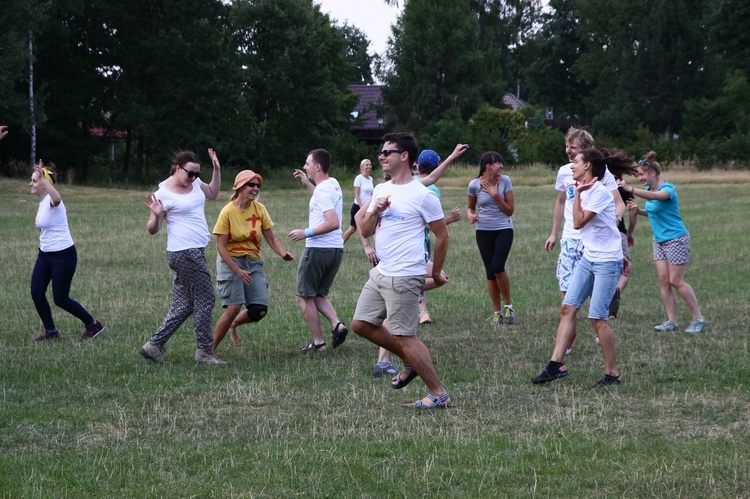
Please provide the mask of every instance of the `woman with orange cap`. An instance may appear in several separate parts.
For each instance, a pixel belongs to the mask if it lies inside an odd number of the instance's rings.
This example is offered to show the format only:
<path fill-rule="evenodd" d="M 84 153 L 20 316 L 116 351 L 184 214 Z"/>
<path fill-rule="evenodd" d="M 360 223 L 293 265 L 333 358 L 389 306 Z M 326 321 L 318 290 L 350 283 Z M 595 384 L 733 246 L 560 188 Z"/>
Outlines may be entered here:
<path fill-rule="evenodd" d="M 287 261 L 294 261 L 294 256 L 285 250 L 272 231 L 273 223 L 264 205 L 257 200 L 263 181 L 262 176 L 250 170 L 243 170 L 236 176 L 230 201 L 221 211 L 212 233 L 217 236 L 217 280 L 218 292 L 225 310 L 217 322 L 213 332 L 215 350 L 230 330 L 232 343 L 238 347 L 242 341 L 236 330 L 239 325 L 260 321 L 266 316 L 268 307 L 268 283 L 264 272 L 260 249 L 261 245 L 261 234 L 273 251 Z M 241 312 L 242 304 L 247 308 Z"/>

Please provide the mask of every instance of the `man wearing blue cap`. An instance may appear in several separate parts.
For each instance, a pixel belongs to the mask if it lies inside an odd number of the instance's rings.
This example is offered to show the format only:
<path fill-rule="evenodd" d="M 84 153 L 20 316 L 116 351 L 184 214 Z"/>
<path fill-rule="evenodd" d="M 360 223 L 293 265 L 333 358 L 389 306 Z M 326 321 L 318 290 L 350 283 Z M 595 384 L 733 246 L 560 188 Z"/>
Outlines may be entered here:
<path fill-rule="evenodd" d="M 441 157 L 433 150 L 428 149 L 421 152 L 417 161 L 414 178 L 418 180 L 429 176 L 441 163 Z M 430 324 L 432 321 L 426 306 L 426 293 L 423 289 L 419 296 L 419 324 Z M 424 241 L 425 261 L 429 267 L 430 257 L 431 250 L 429 233 L 429 228 L 425 227 L 424 234 Z M 459 221 L 461 217 L 461 210 L 457 207 L 452 210 L 450 215 L 444 218 L 446 225 Z M 426 187 L 436 195 L 440 201 L 441 195 L 440 191 L 435 184 L 431 184 Z M 453 154 L 446 160 L 446 164 L 453 159 Z M 429 268 L 426 271 L 430 272 Z"/>

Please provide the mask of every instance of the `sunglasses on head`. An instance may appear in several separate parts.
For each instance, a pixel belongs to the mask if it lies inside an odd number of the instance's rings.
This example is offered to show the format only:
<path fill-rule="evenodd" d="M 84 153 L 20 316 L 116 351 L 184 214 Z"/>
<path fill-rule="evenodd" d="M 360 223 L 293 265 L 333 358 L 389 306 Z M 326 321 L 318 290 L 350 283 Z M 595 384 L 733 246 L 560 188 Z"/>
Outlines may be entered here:
<path fill-rule="evenodd" d="M 189 179 L 197 178 L 201 178 L 200 177 L 201 172 L 199 170 L 198 172 L 192 171 L 186 169 L 182 166 L 178 164 L 178 167 L 185 171 Z"/>

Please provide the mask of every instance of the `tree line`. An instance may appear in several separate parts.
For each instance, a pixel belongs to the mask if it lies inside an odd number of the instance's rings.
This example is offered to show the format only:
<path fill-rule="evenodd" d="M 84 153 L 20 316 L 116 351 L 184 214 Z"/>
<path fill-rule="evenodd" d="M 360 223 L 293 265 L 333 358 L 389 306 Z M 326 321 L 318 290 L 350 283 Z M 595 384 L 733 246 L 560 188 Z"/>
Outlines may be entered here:
<path fill-rule="evenodd" d="M 154 0 L 5 0 L 0 15 L 0 120 L 12 130 L 0 149 L 3 174 L 26 174 L 31 151 L 76 174 L 76 180 L 100 179 L 103 171 L 111 179 L 140 183 L 156 176 L 176 149 L 215 147 L 226 165 L 270 169 L 294 165 L 313 147 L 330 149 L 339 164 L 355 165 L 375 149 L 358 141 L 351 131 L 353 109 L 358 97 L 347 91 L 348 84 L 383 81 L 386 128 L 414 131 L 424 147 L 450 151 L 456 142 L 472 141 L 472 150 L 497 149 L 512 161 L 560 163 L 561 132 L 543 125 L 548 111 L 556 117 L 591 120 L 591 130 L 602 145 L 625 147 L 634 155 L 655 148 L 661 160 L 694 160 L 700 165 L 750 161 L 750 85 L 748 81 L 750 4 L 741 0 L 550 0 L 545 8 L 539 0 L 405 0 L 384 54 L 368 55 L 369 43 L 362 30 L 330 18 L 311 0 Z M 513 93 L 530 104 L 516 112 L 502 105 L 505 93 Z"/>

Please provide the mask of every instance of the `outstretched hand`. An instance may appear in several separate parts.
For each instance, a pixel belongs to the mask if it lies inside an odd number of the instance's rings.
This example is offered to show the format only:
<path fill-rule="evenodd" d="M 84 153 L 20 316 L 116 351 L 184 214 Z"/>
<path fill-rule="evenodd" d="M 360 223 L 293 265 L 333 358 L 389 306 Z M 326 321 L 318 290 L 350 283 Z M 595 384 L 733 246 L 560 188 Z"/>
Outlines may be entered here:
<path fill-rule="evenodd" d="M 0 140 L 2 140 L 8 133 L 8 127 L 6 126 L 0 126 Z"/>
<path fill-rule="evenodd" d="M 163 203 L 156 197 L 154 193 L 150 193 L 146 195 L 146 200 L 143 204 L 150 209 L 152 213 L 158 217 L 163 213 Z"/>
<path fill-rule="evenodd" d="M 220 170 L 221 166 L 215 151 L 211 148 L 208 148 L 208 154 L 211 160 L 213 168 L 219 170 Z"/>

